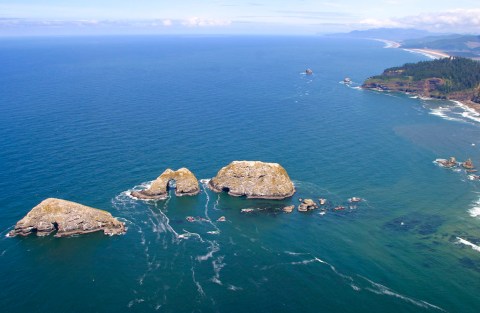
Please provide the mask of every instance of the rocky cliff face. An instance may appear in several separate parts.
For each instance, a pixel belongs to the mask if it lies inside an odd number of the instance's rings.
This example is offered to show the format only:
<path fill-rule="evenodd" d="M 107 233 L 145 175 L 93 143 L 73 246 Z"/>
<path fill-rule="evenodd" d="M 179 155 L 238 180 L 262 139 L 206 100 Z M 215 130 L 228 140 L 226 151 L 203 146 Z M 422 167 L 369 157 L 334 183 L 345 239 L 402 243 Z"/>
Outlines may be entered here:
<path fill-rule="evenodd" d="M 125 233 L 125 227 L 124 223 L 119 221 L 106 211 L 96 209 L 73 202 L 54 198 L 48 198 L 36 206 L 23 218 L 17 222 L 14 229 L 9 233 L 9 237 L 18 235 L 25 236 L 34 233 L 38 236 L 45 236 L 57 230 L 55 237 L 59 237 L 77 234 L 81 234 L 99 231 L 103 231 L 106 235 L 116 235 Z"/>
<path fill-rule="evenodd" d="M 406 92 L 418 95 L 424 97 L 441 98 L 445 100 L 446 96 L 442 95 L 438 92 L 438 87 L 445 84 L 444 80 L 437 78 L 431 78 L 418 81 L 410 81 L 402 79 L 388 79 L 383 81 L 372 79 L 367 80 L 362 86 L 362 88 L 386 91 L 391 91 Z M 383 75 L 388 76 L 387 73 Z"/>
<path fill-rule="evenodd" d="M 168 194 L 168 185 L 171 180 L 174 180 L 176 184 L 176 188 L 175 193 L 177 196 L 190 195 L 194 195 L 198 194 L 200 190 L 197 178 L 195 176 L 191 171 L 186 168 L 181 168 L 180 170 L 174 171 L 170 169 L 165 170 L 152 184 L 150 188 L 146 190 L 132 192 L 131 195 L 137 198 L 142 199 L 165 199 Z"/>
<path fill-rule="evenodd" d="M 219 192 L 226 191 L 229 195 L 236 196 L 246 196 L 250 198 L 277 199 L 281 199 L 292 196 L 295 192 L 295 188 L 286 171 L 282 166 L 276 163 L 266 163 L 258 161 L 235 161 L 220 170 L 216 176 L 209 181 L 208 186 L 212 191 Z"/>

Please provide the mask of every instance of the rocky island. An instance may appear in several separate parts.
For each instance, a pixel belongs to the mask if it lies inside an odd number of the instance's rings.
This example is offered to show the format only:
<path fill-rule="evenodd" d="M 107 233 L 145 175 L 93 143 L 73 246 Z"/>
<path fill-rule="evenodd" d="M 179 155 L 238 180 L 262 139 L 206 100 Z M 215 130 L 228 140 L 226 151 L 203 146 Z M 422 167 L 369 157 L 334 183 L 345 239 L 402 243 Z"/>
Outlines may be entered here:
<path fill-rule="evenodd" d="M 387 69 L 380 75 L 369 78 L 363 83 L 362 88 L 383 91 L 404 92 L 423 97 L 448 100 L 454 100 L 459 101 L 479 112 L 480 112 L 480 62 L 469 59 L 456 57 L 450 57 L 441 59 L 406 64 L 400 67 L 395 67 Z"/>
<path fill-rule="evenodd" d="M 283 199 L 292 196 L 295 192 L 295 188 L 286 171 L 282 166 L 276 163 L 266 163 L 259 161 L 234 161 L 221 169 L 214 178 L 209 181 L 208 186 L 212 191 L 219 192 L 224 191 L 233 196 L 245 196 L 249 198 L 276 199 Z"/>
<path fill-rule="evenodd" d="M 117 235 L 125 233 L 125 224 L 119 221 L 108 212 L 73 202 L 54 198 L 48 198 L 33 208 L 26 216 L 16 223 L 14 230 L 9 232 L 9 236 L 13 237 L 17 235 L 26 236 L 33 233 L 39 236 L 46 236 L 56 231 L 55 237 L 58 237 L 102 231 L 107 235 Z"/>
<path fill-rule="evenodd" d="M 194 195 L 198 194 L 200 190 L 197 178 L 195 176 L 191 171 L 186 168 L 181 168 L 181 169 L 174 171 L 170 169 L 165 170 L 152 184 L 148 189 L 140 191 L 133 191 L 130 195 L 139 199 L 152 199 L 157 200 L 166 199 L 168 193 L 169 183 L 172 179 L 176 182 L 175 192 L 176 196 L 190 195 Z"/>

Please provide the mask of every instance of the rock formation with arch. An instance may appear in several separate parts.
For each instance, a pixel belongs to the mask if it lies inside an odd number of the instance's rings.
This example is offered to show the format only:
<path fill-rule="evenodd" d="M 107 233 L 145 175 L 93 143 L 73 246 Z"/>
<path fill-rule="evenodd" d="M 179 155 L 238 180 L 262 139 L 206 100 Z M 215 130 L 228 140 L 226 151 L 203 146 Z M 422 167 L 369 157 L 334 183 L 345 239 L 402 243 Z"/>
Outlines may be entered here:
<path fill-rule="evenodd" d="M 166 199 L 168 195 L 168 190 L 170 181 L 174 180 L 176 185 L 175 190 L 176 196 L 190 195 L 191 196 L 198 194 L 200 190 L 198 180 L 192 172 L 186 168 L 181 168 L 180 170 L 174 171 L 170 169 L 165 170 L 151 185 L 148 189 L 144 190 L 131 192 L 131 195 L 136 198 L 148 200 L 149 199 L 157 200 Z"/>

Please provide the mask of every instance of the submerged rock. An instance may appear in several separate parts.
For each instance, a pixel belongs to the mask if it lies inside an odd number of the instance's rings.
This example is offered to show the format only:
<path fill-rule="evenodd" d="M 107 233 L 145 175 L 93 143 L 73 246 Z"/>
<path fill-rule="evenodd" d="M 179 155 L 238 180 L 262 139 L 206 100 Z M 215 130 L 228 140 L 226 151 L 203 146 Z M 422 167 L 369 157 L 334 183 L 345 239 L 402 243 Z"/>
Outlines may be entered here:
<path fill-rule="evenodd" d="M 198 194 L 200 190 L 197 178 L 195 176 L 191 171 L 186 168 L 181 168 L 180 170 L 174 171 L 170 169 L 165 170 L 152 184 L 149 189 L 144 190 L 140 191 L 134 191 L 130 194 L 134 197 L 141 199 L 165 199 L 168 194 L 168 187 L 170 181 L 174 180 L 176 184 L 175 191 L 176 196 L 190 195 L 192 196 Z"/>
<path fill-rule="evenodd" d="M 219 192 L 226 191 L 229 195 L 236 196 L 245 196 L 249 198 L 276 199 L 283 199 L 292 196 L 295 192 L 295 188 L 286 171 L 282 166 L 276 163 L 266 163 L 258 161 L 234 161 L 221 169 L 214 178 L 209 181 L 208 186 L 212 191 Z"/>
<path fill-rule="evenodd" d="M 412 214 L 396 218 L 384 224 L 384 227 L 391 230 L 402 232 L 413 232 L 417 233 L 421 235 L 430 235 L 436 233 L 445 221 L 443 217 L 437 215 L 423 214 Z"/>
<path fill-rule="evenodd" d="M 59 237 L 77 234 L 92 233 L 90 232 L 102 231 L 107 235 L 117 235 L 125 233 L 125 224 L 119 221 L 108 212 L 73 202 L 54 198 L 48 198 L 36 206 L 23 218 L 16 224 L 14 230 L 9 232 L 9 236 L 15 236 L 17 235 L 26 236 L 34 232 L 37 236 L 46 236 L 57 230 L 55 237 Z"/>
<path fill-rule="evenodd" d="M 298 207 L 298 211 L 303 212 L 305 212 L 319 208 L 318 207 L 318 205 L 311 199 L 304 199 L 300 205 Z"/>

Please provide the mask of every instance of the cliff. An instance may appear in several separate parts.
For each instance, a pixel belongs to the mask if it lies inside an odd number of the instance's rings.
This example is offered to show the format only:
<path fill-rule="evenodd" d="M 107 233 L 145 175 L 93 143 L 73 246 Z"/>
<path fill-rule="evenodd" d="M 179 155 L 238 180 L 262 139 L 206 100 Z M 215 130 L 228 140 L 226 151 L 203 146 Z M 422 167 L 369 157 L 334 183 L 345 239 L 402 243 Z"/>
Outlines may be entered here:
<path fill-rule="evenodd" d="M 10 231 L 9 236 L 15 236 L 17 235 L 26 236 L 33 233 L 39 236 L 46 236 L 55 231 L 56 231 L 55 237 L 59 237 L 77 234 L 81 234 L 99 231 L 103 231 L 106 235 L 116 235 L 125 233 L 125 224 L 119 221 L 108 212 L 65 200 L 53 198 L 48 198 L 33 208 L 26 216 L 16 223 L 14 230 Z"/>
<path fill-rule="evenodd" d="M 212 191 L 219 192 L 226 191 L 229 195 L 236 196 L 245 196 L 249 198 L 278 199 L 283 199 L 292 196 L 295 192 L 295 188 L 286 171 L 282 166 L 276 163 L 266 163 L 258 161 L 234 161 L 221 169 L 214 178 L 209 181 L 208 186 Z"/>
<path fill-rule="evenodd" d="M 194 195 L 198 194 L 200 190 L 197 178 L 195 176 L 191 171 L 186 168 L 181 168 L 181 169 L 174 171 L 170 169 L 165 170 L 152 184 L 149 189 L 140 191 L 135 191 L 130 194 L 136 198 L 143 199 L 165 199 L 168 194 L 168 188 L 170 180 L 174 180 L 176 184 L 175 191 L 176 196 L 190 195 Z"/>

